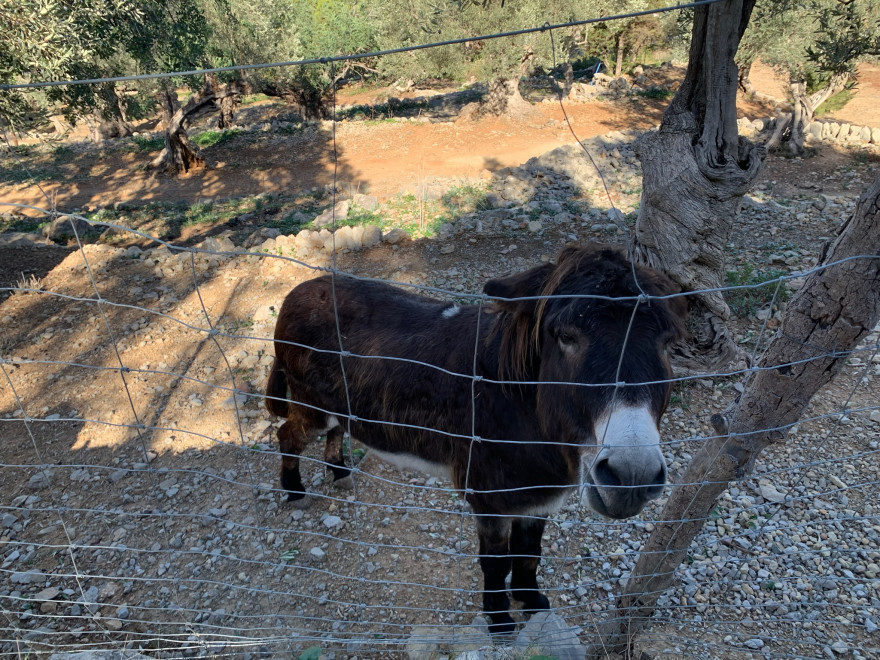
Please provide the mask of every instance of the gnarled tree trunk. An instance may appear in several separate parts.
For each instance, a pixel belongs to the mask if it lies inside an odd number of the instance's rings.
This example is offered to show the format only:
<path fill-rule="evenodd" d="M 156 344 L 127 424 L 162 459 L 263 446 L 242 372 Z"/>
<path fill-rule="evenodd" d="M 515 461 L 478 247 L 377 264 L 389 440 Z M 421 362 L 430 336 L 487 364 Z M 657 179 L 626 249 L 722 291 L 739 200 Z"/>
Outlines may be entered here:
<path fill-rule="evenodd" d="M 527 48 L 522 56 L 518 73 L 513 78 L 506 78 L 500 77 L 493 80 L 486 95 L 480 102 L 472 118 L 490 115 L 495 116 L 505 115 L 517 119 L 527 120 L 534 117 L 537 112 L 533 105 L 524 99 L 519 90 L 520 78 L 528 72 L 529 63 L 534 56 L 532 48 Z"/>
<path fill-rule="evenodd" d="M 765 151 L 738 135 L 736 110 L 737 68 L 733 58 L 756 0 L 729 0 L 696 8 L 688 68 L 683 83 L 664 114 L 659 131 L 645 134 L 635 144 L 643 169 L 643 193 L 633 241 L 636 260 L 666 272 L 685 290 L 720 289 L 724 285 L 726 247 L 743 196 L 757 176 Z M 680 370 L 704 372 L 747 359 L 725 327 L 731 311 L 718 291 L 690 296 L 693 342 L 678 348 L 675 363 Z"/>
<path fill-rule="evenodd" d="M 163 122 L 165 126 L 165 144 L 163 149 L 153 161 L 151 167 L 163 173 L 176 175 L 204 165 L 204 161 L 200 156 L 197 148 L 188 140 L 187 127 L 198 111 L 215 110 L 213 94 L 194 94 L 187 102 L 185 106 L 180 106 L 174 89 L 166 88 L 159 93 L 163 114 Z"/>
<path fill-rule="evenodd" d="M 188 141 L 187 129 L 190 123 L 201 114 L 218 110 L 218 104 L 230 97 L 240 95 L 238 88 L 232 85 L 226 85 L 220 90 L 210 80 L 206 80 L 206 84 L 200 92 L 192 95 L 185 105 L 179 106 L 175 90 L 167 88 L 160 92 L 165 128 L 165 145 L 162 151 L 151 163 L 151 167 L 161 172 L 174 175 L 188 172 L 205 164 L 196 147 Z"/>
<path fill-rule="evenodd" d="M 767 446 L 784 441 L 788 429 L 800 419 L 811 398 L 837 374 L 851 351 L 880 321 L 880 178 L 859 200 L 856 209 L 832 243 L 824 248 L 820 263 L 826 265 L 859 255 L 872 256 L 840 263 L 812 273 L 787 307 L 782 323 L 740 398 L 729 406 L 724 416 L 712 417 L 719 436 L 707 439 L 688 466 L 666 504 L 655 528 L 642 550 L 622 596 L 617 600 L 617 617 L 600 626 L 600 641 L 591 647 L 587 657 L 599 658 L 612 651 L 624 652 L 636 634 L 649 623 L 658 599 L 673 582 L 674 574 L 729 481 L 744 479 L 753 469 L 756 459 Z"/>
<path fill-rule="evenodd" d="M 847 73 L 840 73 L 833 76 L 826 87 L 811 94 L 807 90 L 806 80 L 795 78 L 791 79 L 789 83 L 789 90 L 793 103 L 792 112 L 788 115 L 787 130 L 777 141 L 768 142 L 767 146 L 768 150 L 781 144 L 786 145 L 791 155 L 799 155 L 803 153 L 805 129 L 814 119 L 816 110 L 833 95 L 844 89 L 851 76 Z"/>
<path fill-rule="evenodd" d="M 234 124 L 234 116 L 243 95 L 247 93 L 250 86 L 248 82 L 241 78 L 237 78 L 225 84 L 221 92 L 218 97 L 219 115 L 218 120 L 218 129 L 224 129 L 231 128 Z M 216 80 L 212 77 L 211 83 L 215 90 L 217 86 Z"/>
<path fill-rule="evenodd" d="M 751 94 L 755 91 L 750 81 L 750 75 L 753 63 L 754 62 L 749 62 L 743 64 L 738 67 L 738 88 L 745 94 Z"/>

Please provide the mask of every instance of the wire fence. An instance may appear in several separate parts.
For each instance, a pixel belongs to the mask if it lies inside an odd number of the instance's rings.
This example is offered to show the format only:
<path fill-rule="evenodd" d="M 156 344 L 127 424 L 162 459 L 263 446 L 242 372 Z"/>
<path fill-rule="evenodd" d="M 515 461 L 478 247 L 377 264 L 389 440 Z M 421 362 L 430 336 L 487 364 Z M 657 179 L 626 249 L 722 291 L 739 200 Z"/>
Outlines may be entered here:
<path fill-rule="evenodd" d="M 333 238 L 321 258 L 302 259 L 290 245 L 245 248 L 214 237 L 186 246 L 116 223 L 104 223 L 110 230 L 149 241 L 149 247 L 120 248 L 85 241 L 73 221 L 76 249 L 46 279 L 4 288 L 11 295 L 0 307 L 0 395 L 2 556 L 0 560 L 0 654 L 9 658 L 77 651 L 112 651 L 156 657 L 509 657 L 581 657 L 603 624 L 620 616 L 617 603 L 649 534 L 664 522 L 661 501 L 651 502 L 637 518 L 611 521 L 592 512 L 579 488 L 546 518 L 539 580 L 557 618 L 536 617 L 518 633 L 493 646 L 481 609 L 481 557 L 469 483 L 384 464 L 345 434 L 343 449 L 354 487 L 340 488 L 321 442 L 311 442 L 300 453 L 301 472 L 313 503 L 306 510 L 287 504 L 277 476 L 282 457 L 274 438 L 284 421 L 267 414 L 265 386 L 273 360 L 273 331 L 282 299 L 293 285 L 323 273 L 345 274 L 362 283 L 385 282 L 448 302 L 447 311 L 472 305 L 489 324 L 491 298 L 481 292 L 482 281 L 504 274 L 512 262 L 489 263 L 479 254 L 471 289 L 432 284 L 432 278 L 402 270 L 394 279 L 359 262 L 360 271 L 351 273 Z M 880 337 L 876 328 L 854 349 L 817 346 L 812 360 L 838 356 L 847 364 L 795 425 L 770 430 L 790 432 L 785 444 L 768 451 L 753 474 L 733 482 L 707 517 L 648 628 L 636 638 L 634 652 L 654 657 L 761 658 L 880 657 L 880 521 L 877 516 L 878 390 Z M 743 376 L 800 364 L 793 362 L 662 379 L 675 385 L 659 441 L 670 472 L 668 492 L 705 485 L 680 479 L 698 448 L 719 436 L 708 419 L 737 396 Z M 352 365 L 359 361 L 422 368 L 461 383 L 470 394 L 466 416 L 478 411 L 477 385 L 523 386 L 522 381 L 480 375 L 474 341 L 469 369 L 453 370 L 411 356 L 352 353 L 340 325 L 335 325 L 336 348 L 300 346 L 338 359 L 348 398 Z M 877 256 L 862 255 L 719 291 L 730 294 L 771 286 L 769 312 L 742 341 L 757 359 L 777 326 L 773 305 L 812 274 Z M 388 419 L 357 419 L 349 399 L 341 410 L 297 403 L 338 418 L 346 431 L 366 421 L 415 435 L 428 431 L 473 446 L 508 444 L 510 437 L 478 437 L 473 419 L 468 433 Z M 383 247 L 389 260 L 437 258 L 429 240 L 414 253 Z M 641 294 L 628 299 L 627 335 L 638 321 L 640 306 L 658 298 Z M 636 384 L 621 379 L 622 350 L 614 379 L 600 385 L 617 397 Z M 48 205 L 10 206 L 86 220 Z M 567 298 L 621 302 L 617 297 L 576 294 Z M 580 390 L 598 386 L 575 380 L 563 383 Z M 593 232 L 585 221 L 576 238 L 583 241 Z M 566 447 L 565 439 L 547 439 L 546 447 Z M 759 217 L 742 231 L 758 230 Z"/>

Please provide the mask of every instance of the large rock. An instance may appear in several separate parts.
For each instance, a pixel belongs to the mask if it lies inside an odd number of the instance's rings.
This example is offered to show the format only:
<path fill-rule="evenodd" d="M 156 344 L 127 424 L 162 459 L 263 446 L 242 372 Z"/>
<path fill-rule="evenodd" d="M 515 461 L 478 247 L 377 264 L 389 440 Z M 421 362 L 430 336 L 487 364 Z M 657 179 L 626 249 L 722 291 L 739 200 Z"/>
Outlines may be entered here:
<path fill-rule="evenodd" d="M 0 247 L 24 247 L 44 245 L 53 245 L 53 242 L 47 238 L 34 234 L 19 232 L 5 232 L 0 234 Z"/>
<path fill-rule="evenodd" d="M 72 239 L 78 236 L 82 238 L 86 236 L 91 236 L 102 233 L 107 227 L 103 224 L 91 223 L 81 217 L 75 216 L 62 216 L 57 218 L 43 228 L 42 232 L 45 237 L 53 241 L 58 241 Z"/>
<path fill-rule="evenodd" d="M 519 633 L 514 644 L 515 648 L 529 652 L 525 655 L 543 655 L 555 658 L 559 660 L 584 660 L 587 651 L 580 643 L 578 638 L 579 628 L 570 626 L 557 614 L 547 611 L 542 611 L 533 615 Z"/>
<path fill-rule="evenodd" d="M 393 228 L 383 236 L 382 241 L 388 244 L 394 245 L 411 238 L 405 230 L 398 228 Z"/>
<path fill-rule="evenodd" d="M 367 211 L 373 211 L 377 210 L 379 206 L 379 202 L 377 197 L 359 193 L 357 193 L 352 196 L 352 203 L 358 206 L 358 207 Z"/>
<path fill-rule="evenodd" d="M 317 227 L 322 227 L 332 225 L 334 220 L 338 221 L 347 217 L 351 206 L 351 202 L 347 200 L 343 200 L 336 203 L 333 207 L 329 208 L 315 218 L 313 223 Z"/>
<path fill-rule="evenodd" d="M 412 630 L 406 645 L 406 652 L 410 660 L 436 660 L 442 656 L 467 657 L 480 657 L 480 649 L 491 648 L 493 642 L 488 632 L 488 627 L 483 617 L 477 616 L 471 625 L 465 627 L 427 626 L 415 626 Z"/>

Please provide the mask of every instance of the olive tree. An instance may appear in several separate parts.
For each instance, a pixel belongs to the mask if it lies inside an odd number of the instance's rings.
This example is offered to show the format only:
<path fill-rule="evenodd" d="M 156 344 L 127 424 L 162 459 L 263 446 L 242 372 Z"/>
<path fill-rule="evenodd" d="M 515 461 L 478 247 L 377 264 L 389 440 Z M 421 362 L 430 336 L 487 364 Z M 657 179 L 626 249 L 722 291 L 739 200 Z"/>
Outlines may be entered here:
<path fill-rule="evenodd" d="M 864 0 L 858 3 L 838 0 L 811 0 L 807 2 L 767 2 L 756 7 L 756 15 L 745 34 L 737 60 L 741 67 L 740 85 L 746 91 L 750 91 L 747 74 L 752 62 L 758 57 L 787 78 L 789 99 L 793 109 L 777 124 L 777 129 L 767 144 L 768 149 L 784 143 L 792 154 L 800 154 L 803 149 L 805 127 L 812 121 L 818 108 L 832 96 L 856 82 L 858 64 L 866 58 L 880 54 L 880 0 Z"/>

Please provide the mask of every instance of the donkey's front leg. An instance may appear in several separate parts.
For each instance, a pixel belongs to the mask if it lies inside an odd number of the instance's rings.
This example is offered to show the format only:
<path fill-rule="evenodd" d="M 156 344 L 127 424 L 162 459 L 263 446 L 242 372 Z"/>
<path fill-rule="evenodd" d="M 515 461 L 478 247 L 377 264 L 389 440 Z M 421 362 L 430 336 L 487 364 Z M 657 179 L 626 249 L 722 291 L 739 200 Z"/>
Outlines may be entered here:
<path fill-rule="evenodd" d="M 479 557 L 484 579 L 483 602 L 484 612 L 490 617 L 489 631 L 493 634 L 512 633 L 515 629 L 515 623 L 509 613 L 510 601 L 505 583 L 506 578 L 511 570 L 511 560 L 509 548 L 511 525 L 510 518 L 480 516 L 476 519 L 479 539 Z"/>
<path fill-rule="evenodd" d="M 538 591 L 536 575 L 542 551 L 541 541 L 546 522 L 544 518 L 515 518 L 512 523 L 510 543 L 510 553 L 512 557 L 512 571 L 511 586 L 513 598 L 523 603 L 523 610 L 531 614 L 539 610 L 549 609 L 549 599 Z"/>

